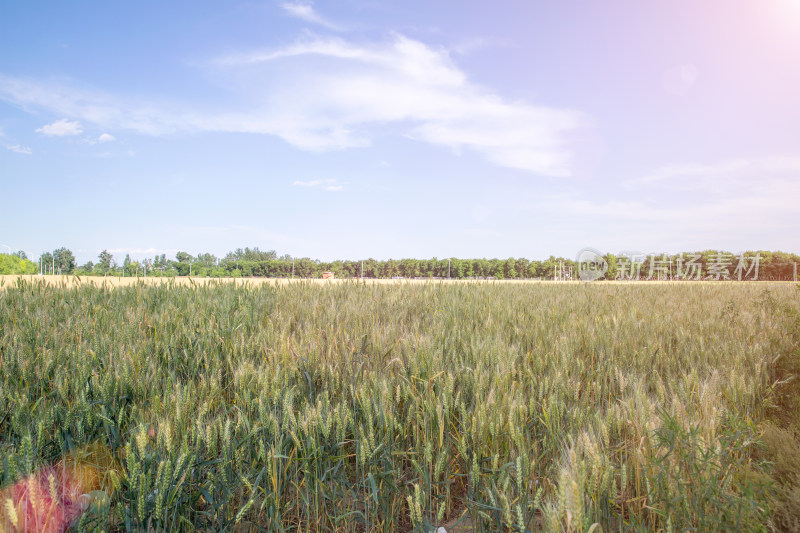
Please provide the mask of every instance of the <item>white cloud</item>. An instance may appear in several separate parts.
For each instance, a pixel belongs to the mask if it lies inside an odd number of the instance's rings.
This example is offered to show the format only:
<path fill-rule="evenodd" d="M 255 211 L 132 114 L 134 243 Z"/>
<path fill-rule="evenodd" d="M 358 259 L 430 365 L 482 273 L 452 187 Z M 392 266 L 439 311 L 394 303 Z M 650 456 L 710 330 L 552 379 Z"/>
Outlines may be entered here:
<path fill-rule="evenodd" d="M 99 136 L 95 138 L 96 137 L 88 137 L 81 140 L 82 143 L 90 145 L 94 145 L 106 143 L 115 141 L 116 139 L 112 134 L 104 133 Z"/>
<path fill-rule="evenodd" d="M 57 114 L 75 117 L 104 129 L 120 129 L 131 130 L 150 135 L 160 135 L 196 129 L 190 126 L 191 118 L 185 115 L 173 112 L 180 106 L 170 103 L 154 103 L 143 101 L 135 101 L 94 90 L 79 89 L 68 85 L 48 83 L 43 83 L 28 79 L 11 77 L 0 74 L 0 100 L 14 104 L 24 109 L 39 108 Z"/>
<path fill-rule="evenodd" d="M 624 183 L 627 189 L 640 189 L 644 187 L 711 193 L 724 195 L 741 194 L 746 191 L 757 191 L 767 189 L 779 190 L 789 186 L 800 186 L 800 157 L 784 156 L 758 158 L 741 158 L 710 164 L 694 164 L 674 165 L 662 167 L 640 178 Z M 784 183 L 776 189 L 777 182 Z"/>
<path fill-rule="evenodd" d="M 33 150 L 29 147 L 18 144 L 4 144 L 5 148 L 13 152 L 25 155 L 31 155 Z M 2 128 L 0 128 L 0 138 L 7 138 Z"/>
<path fill-rule="evenodd" d="M 453 148 L 474 150 L 496 164 L 554 176 L 569 175 L 570 150 L 566 138 L 568 133 L 587 124 L 584 115 L 574 110 L 550 108 L 517 101 L 509 101 L 469 81 L 465 73 L 454 64 L 447 50 L 434 48 L 397 34 L 391 42 L 374 45 L 358 45 L 339 39 L 318 39 L 267 52 L 224 58 L 221 63 L 228 66 L 262 68 L 270 103 L 280 117 L 273 125 L 277 134 L 293 144 L 310 149 L 326 149 L 368 145 L 373 135 L 371 126 L 396 124 L 406 136 L 421 141 Z M 269 79 L 280 73 L 281 86 L 269 87 Z"/>
<path fill-rule="evenodd" d="M 330 22 L 318 14 L 313 8 L 312 3 L 298 2 L 286 2 L 280 5 L 284 10 L 292 16 L 311 23 L 317 24 L 332 30 L 340 30 L 339 26 Z"/>
<path fill-rule="evenodd" d="M 567 194 L 541 197 L 528 207 L 558 223 L 562 230 L 572 230 L 580 239 L 591 238 L 595 243 L 614 242 L 614 246 L 635 248 L 657 242 L 666 252 L 726 246 L 783 249 L 796 249 L 800 244 L 800 225 L 796 200 L 800 195 L 800 157 L 765 157 L 724 161 L 712 164 L 673 165 L 660 168 L 639 179 L 628 182 L 612 196 L 588 196 L 577 191 Z"/>
<path fill-rule="evenodd" d="M 222 111 L 218 100 L 201 109 L 181 111 L 182 104 L 137 103 L 107 95 L 0 76 L 0 99 L 25 107 L 34 106 L 77 118 L 103 129 L 126 129 L 148 134 L 207 131 L 274 135 L 303 150 L 322 151 L 369 146 L 375 137 L 392 134 L 451 149 L 455 152 L 473 151 L 495 164 L 551 176 L 568 176 L 571 172 L 570 134 L 587 124 L 587 118 L 580 112 L 507 99 L 470 81 L 445 49 L 432 47 L 399 34 L 388 41 L 364 44 L 338 39 L 317 39 L 267 51 L 220 58 L 209 66 L 234 92 Z"/>
<path fill-rule="evenodd" d="M 62 119 L 50 124 L 49 124 L 35 130 L 38 133 L 42 133 L 49 136 L 71 136 L 80 134 L 83 130 L 79 122 L 77 121 L 70 121 L 66 119 Z"/>
<path fill-rule="evenodd" d="M 14 145 L 6 145 L 6 148 L 11 151 L 17 153 L 26 155 L 30 155 L 33 153 L 31 148 L 26 146 L 19 145 L 18 143 Z"/>
<path fill-rule="evenodd" d="M 314 188 L 318 187 L 328 191 L 339 191 L 343 190 L 344 186 L 337 181 L 339 180 L 331 179 L 326 179 L 322 180 L 300 181 L 294 181 L 292 185 L 295 186 Z"/>

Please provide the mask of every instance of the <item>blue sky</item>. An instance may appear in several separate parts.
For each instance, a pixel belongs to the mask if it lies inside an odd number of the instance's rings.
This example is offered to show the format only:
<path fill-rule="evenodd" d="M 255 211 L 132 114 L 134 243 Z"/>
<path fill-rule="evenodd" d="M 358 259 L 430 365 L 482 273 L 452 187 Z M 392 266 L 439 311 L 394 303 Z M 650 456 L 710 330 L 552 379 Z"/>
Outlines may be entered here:
<path fill-rule="evenodd" d="M 709 248 L 800 252 L 800 0 L 697 0 L 520 2 L 341 0 L 337 2 L 250 1 L 96 2 L 3 2 L 0 9 L 0 243 L 32 255 L 66 245 L 82 264 L 107 248 L 119 259 L 179 251 L 223 253 L 244 245 L 318 259 L 414 257 L 572 257 L 585 245 L 608 251 L 673 252 Z"/>

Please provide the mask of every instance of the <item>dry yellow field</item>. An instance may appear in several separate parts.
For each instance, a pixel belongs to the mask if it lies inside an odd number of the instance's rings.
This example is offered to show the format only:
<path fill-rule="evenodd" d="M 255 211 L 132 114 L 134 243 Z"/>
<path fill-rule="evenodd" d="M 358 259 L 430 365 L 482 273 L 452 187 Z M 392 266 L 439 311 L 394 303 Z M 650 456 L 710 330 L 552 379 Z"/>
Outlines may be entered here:
<path fill-rule="evenodd" d="M 577 283 L 589 283 L 578 280 L 566 281 L 520 279 L 506 280 L 414 279 L 373 279 L 341 278 L 324 280 L 317 278 L 261 278 L 257 277 L 239 278 L 175 277 L 126 277 L 116 276 L 28 275 L 0 275 L 0 290 L 16 283 L 19 278 L 29 282 L 39 282 L 54 286 L 72 287 L 77 285 L 90 284 L 98 286 L 121 287 L 130 286 L 140 282 L 151 285 L 173 282 L 177 285 L 204 285 L 210 283 L 221 283 L 239 285 L 282 284 L 309 281 L 320 284 L 359 281 L 381 284 L 424 283 L 495 283 L 507 284 L 512 283 L 540 283 L 573 285 Z M 613 281 L 598 280 L 590 283 L 620 285 L 627 284 L 647 284 L 678 285 L 688 283 L 684 281 L 633 280 Z M 693 281 L 692 284 L 748 284 L 753 282 L 747 281 Z M 770 285 L 790 284 L 794 282 L 769 281 Z"/>
<path fill-rule="evenodd" d="M 29 282 L 37 282 L 68 287 L 84 284 L 91 284 L 99 286 L 106 285 L 112 287 L 130 286 L 140 282 L 152 285 L 174 281 L 177 285 L 204 284 L 211 282 L 233 283 L 241 285 L 248 283 L 255 284 L 280 282 L 284 280 L 265 278 L 209 278 L 169 277 L 151 277 L 145 278 L 141 277 L 101 276 L 79 276 L 65 275 L 61 276 L 45 275 L 0 275 L 0 286 L 5 287 L 16 283 L 19 278 Z"/>
<path fill-rule="evenodd" d="M 342 278 L 329 280 L 301 278 L 222 278 L 192 277 L 137 277 L 103 276 L 39 275 L 0 275 L 0 288 L 14 284 L 20 279 L 30 282 L 38 282 L 67 287 L 71 287 L 82 284 L 106 285 L 112 287 L 121 287 L 133 285 L 139 282 L 151 285 L 165 283 L 172 281 L 178 285 L 205 284 L 218 282 L 239 285 L 277 284 L 309 281 L 320 284 L 359 281 L 382 284 L 451 282 L 466 283 L 488 283 L 492 280 L 443 280 L 423 279 L 419 280 L 411 279 L 350 279 Z M 528 283 L 534 280 L 493 280 L 497 282 L 510 283 Z M 573 283 L 565 281 L 560 283 Z"/>
<path fill-rule="evenodd" d="M 204 285 L 210 283 L 221 283 L 239 285 L 277 284 L 310 281 L 318 284 L 332 283 L 338 283 L 358 280 L 344 279 L 335 279 L 331 280 L 299 278 L 290 279 L 284 278 L 217 278 L 195 277 L 130 277 L 110 276 L 106 277 L 98 276 L 77 276 L 65 275 L 61 276 L 43 275 L 0 275 L 0 288 L 15 284 L 19 278 L 29 282 L 39 282 L 54 286 L 72 287 L 77 285 L 90 284 L 98 286 L 121 287 L 130 286 L 140 282 L 153 285 L 173 282 L 177 285 Z M 365 279 L 364 282 L 386 284 L 430 282 L 444 280 L 369 279 Z M 470 283 L 480 283 L 483 281 L 469 280 L 448 280 Z"/>

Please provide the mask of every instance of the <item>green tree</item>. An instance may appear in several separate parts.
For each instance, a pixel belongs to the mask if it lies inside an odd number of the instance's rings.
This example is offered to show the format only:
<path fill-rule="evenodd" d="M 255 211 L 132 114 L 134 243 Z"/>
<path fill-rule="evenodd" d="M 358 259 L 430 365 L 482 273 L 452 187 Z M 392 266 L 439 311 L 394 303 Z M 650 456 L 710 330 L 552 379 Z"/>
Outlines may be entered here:
<path fill-rule="evenodd" d="M 503 272 L 504 278 L 509 279 L 513 279 L 518 277 L 516 266 L 516 262 L 514 258 L 510 256 L 505 262 L 503 266 Z"/>
<path fill-rule="evenodd" d="M 0 254 L 0 275 L 5 274 L 34 274 L 38 272 L 39 268 L 37 264 L 26 259 L 22 259 L 17 255 Z"/>
<path fill-rule="evenodd" d="M 194 262 L 195 265 L 200 266 L 207 268 L 212 268 L 216 266 L 217 262 L 217 257 L 210 253 L 199 253 Z"/>
<path fill-rule="evenodd" d="M 102 275 L 107 275 L 111 269 L 113 259 L 113 255 L 111 253 L 104 249 L 98 256 L 99 261 L 96 267 Z"/>
<path fill-rule="evenodd" d="M 470 260 L 458 260 L 458 272 L 459 278 L 469 278 L 473 276 L 473 262 Z"/>
<path fill-rule="evenodd" d="M 524 278 L 522 279 L 528 278 L 528 271 L 529 261 L 524 258 L 520 258 L 516 260 L 516 270 L 519 278 Z"/>
<path fill-rule="evenodd" d="M 611 253 L 607 253 L 604 257 L 608 265 L 607 270 L 603 278 L 607 280 L 612 280 L 616 279 L 617 274 L 618 270 L 617 263 L 617 259 L 615 255 Z"/>
<path fill-rule="evenodd" d="M 53 256 L 51 252 L 45 252 L 40 255 L 39 262 L 41 266 L 43 274 L 53 274 Z"/>
<path fill-rule="evenodd" d="M 184 276 L 192 274 L 192 264 L 194 260 L 193 256 L 187 252 L 179 251 L 176 254 L 176 263 L 174 264 L 175 268 L 180 276 Z"/>
<path fill-rule="evenodd" d="M 142 267 L 142 262 L 132 260 L 127 253 L 126 256 L 122 263 L 122 267 L 123 275 L 130 276 L 138 276 L 143 274 Z"/>
<path fill-rule="evenodd" d="M 92 275 L 94 268 L 94 264 L 92 261 L 88 261 L 88 262 L 81 266 L 75 269 L 74 273 L 80 275 Z"/>
<path fill-rule="evenodd" d="M 73 254 L 68 248 L 63 247 L 53 251 L 53 258 L 55 263 L 56 271 L 62 274 L 71 274 L 77 265 Z"/>

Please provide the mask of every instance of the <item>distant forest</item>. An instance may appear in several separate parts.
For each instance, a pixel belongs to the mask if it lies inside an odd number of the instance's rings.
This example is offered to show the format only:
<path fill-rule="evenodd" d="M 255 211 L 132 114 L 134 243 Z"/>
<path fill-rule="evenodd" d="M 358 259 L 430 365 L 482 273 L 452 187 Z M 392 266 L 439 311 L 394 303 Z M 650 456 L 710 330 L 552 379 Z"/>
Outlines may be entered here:
<path fill-rule="evenodd" d="M 487 259 L 434 258 L 430 259 L 342 260 L 327 262 L 306 258 L 297 258 L 287 255 L 279 256 L 274 250 L 264 251 L 254 248 L 237 249 L 220 258 L 210 253 L 200 253 L 194 256 L 186 252 L 178 252 L 173 260 L 163 254 L 143 260 L 132 260 L 128 254 L 121 261 L 106 250 L 98 255 L 97 260 L 78 265 L 72 252 L 66 247 L 42 254 L 37 260 L 30 260 L 23 251 L 0 255 L 0 274 L 44 274 L 141 277 L 178 276 L 221 277 L 320 278 L 329 271 L 339 278 L 525 279 L 578 279 L 578 263 L 573 259 L 552 256 L 543 260 L 531 260 L 523 258 Z M 638 279 L 795 280 L 800 257 L 796 254 L 766 251 L 748 252 L 741 255 L 723 251 L 708 250 L 700 252 L 630 256 L 609 254 L 604 255 L 605 272 L 601 279 Z"/>

